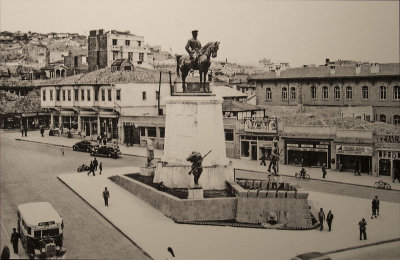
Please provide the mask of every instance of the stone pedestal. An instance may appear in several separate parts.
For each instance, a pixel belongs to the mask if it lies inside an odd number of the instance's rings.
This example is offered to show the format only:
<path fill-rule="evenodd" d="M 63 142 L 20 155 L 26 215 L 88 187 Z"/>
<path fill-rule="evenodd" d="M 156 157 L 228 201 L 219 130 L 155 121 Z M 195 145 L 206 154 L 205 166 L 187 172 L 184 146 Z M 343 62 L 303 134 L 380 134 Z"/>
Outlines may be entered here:
<path fill-rule="evenodd" d="M 233 181 L 233 168 L 226 156 L 226 150 L 222 111 L 222 98 L 218 97 L 211 93 L 191 93 L 177 96 L 173 96 L 166 98 L 166 126 L 165 133 L 164 154 L 161 159 L 162 163 L 158 163 L 155 174 L 154 182 L 163 182 L 165 186 L 172 188 L 186 188 L 193 184 L 193 175 L 188 175 L 191 165 L 186 159 L 193 151 L 200 152 L 202 156 L 211 150 L 211 152 L 203 161 L 203 172 L 199 180 L 199 184 L 205 189 L 226 189 L 226 181 Z"/>
<path fill-rule="evenodd" d="M 155 168 L 157 167 L 141 167 L 140 170 L 140 175 L 145 176 L 154 176 L 155 172 Z"/>
<path fill-rule="evenodd" d="M 204 198 L 203 189 L 203 188 L 198 187 L 200 188 L 188 188 L 188 199 L 202 199 Z"/>

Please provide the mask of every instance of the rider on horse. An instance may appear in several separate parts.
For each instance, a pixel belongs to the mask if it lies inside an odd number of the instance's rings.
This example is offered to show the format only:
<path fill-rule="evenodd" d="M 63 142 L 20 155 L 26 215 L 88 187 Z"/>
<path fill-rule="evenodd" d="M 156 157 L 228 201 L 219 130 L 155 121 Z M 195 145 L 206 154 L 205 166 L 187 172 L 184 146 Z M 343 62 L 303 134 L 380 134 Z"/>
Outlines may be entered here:
<path fill-rule="evenodd" d="M 201 44 L 199 40 L 197 40 L 198 30 L 193 30 L 192 33 L 193 38 L 189 39 L 185 47 L 186 51 L 189 53 L 190 59 L 192 63 L 192 68 L 196 68 L 197 66 L 196 61 L 200 53 L 201 48 L 202 48 Z"/>

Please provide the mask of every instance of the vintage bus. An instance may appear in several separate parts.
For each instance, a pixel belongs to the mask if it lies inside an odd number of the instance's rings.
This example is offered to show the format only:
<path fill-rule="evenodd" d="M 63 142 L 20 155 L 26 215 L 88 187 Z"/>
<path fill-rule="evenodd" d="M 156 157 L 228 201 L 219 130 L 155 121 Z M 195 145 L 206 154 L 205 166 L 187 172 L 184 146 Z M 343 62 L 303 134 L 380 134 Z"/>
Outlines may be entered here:
<path fill-rule="evenodd" d="M 18 231 L 21 237 L 21 241 L 23 246 L 31 258 L 55 258 L 62 257 L 66 251 L 63 247 L 63 233 L 64 225 L 63 220 L 49 202 L 34 202 L 33 203 L 29 203 L 18 205 L 17 209 L 18 227 Z"/>

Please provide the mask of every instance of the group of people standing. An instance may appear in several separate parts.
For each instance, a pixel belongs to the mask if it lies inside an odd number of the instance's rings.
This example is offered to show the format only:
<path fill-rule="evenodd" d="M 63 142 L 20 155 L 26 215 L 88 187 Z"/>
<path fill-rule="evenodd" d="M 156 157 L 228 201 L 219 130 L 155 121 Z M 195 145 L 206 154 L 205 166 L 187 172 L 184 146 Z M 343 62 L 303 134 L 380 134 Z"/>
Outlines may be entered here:
<path fill-rule="evenodd" d="M 97 171 L 98 166 L 99 168 L 99 174 L 102 174 L 102 162 L 99 163 L 95 157 L 94 160 L 90 162 L 89 168 L 89 172 L 87 174 L 89 177 L 90 173 L 93 173 L 93 176 L 95 176 L 95 171 Z"/>
<path fill-rule="evenodd" d="M 25 126 L 21 126 L 21 134 L 23 138 L 24 136 L 27 137 L 28 128 Z"/>

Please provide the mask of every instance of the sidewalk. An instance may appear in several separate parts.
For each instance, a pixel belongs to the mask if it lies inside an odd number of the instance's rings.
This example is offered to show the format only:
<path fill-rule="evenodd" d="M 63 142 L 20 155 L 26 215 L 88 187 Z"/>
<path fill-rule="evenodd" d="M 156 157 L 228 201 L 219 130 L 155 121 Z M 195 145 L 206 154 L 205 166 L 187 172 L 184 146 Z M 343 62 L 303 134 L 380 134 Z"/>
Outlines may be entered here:
<path fill-rule="evenodd" d="M 112 175 L 131 173 L 140 171 L 135 167 L 125 167 L 123 168 L 104 168 L 104 175 L 89 176 L 85 174 L 73 173 L 60 174 L 58 178 L 146 253 L 155 259 L 167 259 L 167 248 L 172 247 L 176 255 L 176 259 L 265 259 L 266 255 L 270 259 L 289 259 L 297 254 L 313 251 L 325 252 L 349 247 L 366 245 L 399 237 L 399 231 L 400 204 L 381 201 L 381 211 L 385 213 L 373 220 L 368 218 L 370 214 L 370 200 L 315 192 L 310 192 L 309 200 L 327 210 L 331 209 L 335 215 L 332 232 L 315 230 L 301 231 L 293 231 L 262 229 L 253 229 L 218 226 L 206 226 L 177 224 L 159 211 L 106 178 Z M 363 241 L 358 240 L 358 228 L 357 223 L 362 217 L 366 217 L 368 224 L 368 241 Z M 104 206 L 102 195 L 105 186 L 110 192 L 109 207 Z"/>
<path fill-rule="evenodd" d="M 305 169 L 312 179 L 323 181 L 332 182 L 351 184 L 355 185 L 373 187 L 375 182 L 379 180 L 382 180 L 390 184 L 393 190 L 400 191 L 400 182 L 393 183 L 391 176 L 382 176 L 376 177 L 371 175 L 363 174 L 360 176 L 354 176 L 353 172 L 340 172 L 327 169 L 327 174 L 325 179 L 322 178 L 322 173 L 320 168 L 306 168 Z M 7 134 L 18 140 L 49 144 L 61 146 L 70 147 L 81 139 L 71 139 L 64 137 L 48 136 L 48 131 L 45 132 L 45 136 L 41 138 L 39 131 L 28 132 L 28 137 L 22 137 L 19 132 Z M 232 162 L 234 168 L 239 169 L 262 172 L 266 173 L 267 167 L 258 165 L 260 162 L 241 159 L 235 159 L 229 158 Z M 126 147 L 121 144 L 120 150 L 123 155 L 128 155 L 146 157 L 146 147 Z M 300 167 L 279 164 L 279 169 L 283 176 L 294 176 L 295 172 L 300 172 Z M 161 158 L 163 151 L 155 149 L 155 158 Z"/>

